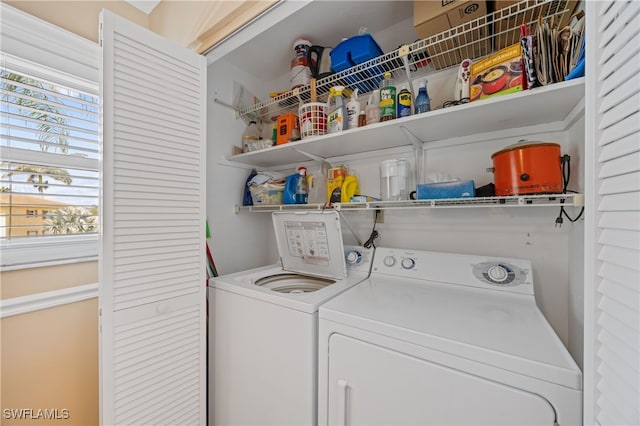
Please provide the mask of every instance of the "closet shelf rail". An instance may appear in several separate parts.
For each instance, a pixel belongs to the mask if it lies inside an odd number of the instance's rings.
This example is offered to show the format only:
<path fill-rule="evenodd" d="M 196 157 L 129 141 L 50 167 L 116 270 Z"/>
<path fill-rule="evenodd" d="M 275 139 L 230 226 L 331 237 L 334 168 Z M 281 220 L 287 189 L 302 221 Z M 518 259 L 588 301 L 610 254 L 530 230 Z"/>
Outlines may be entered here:
<path fill-rule="evenodd" d="M 360 95 L 364 95 L 376 89 L 385 72 L 406 72 L 407 81 L 412 81 L 412 74 L 420 72 L 427 74 L 440 70 L 457 67 L 463 59 L 478 59 L 504 47 L 517 43 L 520 39 L 519 26 L 526 23 L 534 31 L 538 18 L 553 18 L 560 25 L 568 24 L 575 0 L 522 0 L 502 9 L 497 10 L 482 17 L 404 46 L 365 62 L 318 80 L 315 84 L 319 102 L 326 102 L 331 86 L 342 85 L 352 89 L 358 87 Z M 240 108 L 239 114 L 245 121 L 256 120 L 269 122 L 284 112 L 297 112 L 299 105 L 310 101 L 310 87 L 306 85 L 286 92 L 274 97 L 256 102 L 252 105 Z"/>

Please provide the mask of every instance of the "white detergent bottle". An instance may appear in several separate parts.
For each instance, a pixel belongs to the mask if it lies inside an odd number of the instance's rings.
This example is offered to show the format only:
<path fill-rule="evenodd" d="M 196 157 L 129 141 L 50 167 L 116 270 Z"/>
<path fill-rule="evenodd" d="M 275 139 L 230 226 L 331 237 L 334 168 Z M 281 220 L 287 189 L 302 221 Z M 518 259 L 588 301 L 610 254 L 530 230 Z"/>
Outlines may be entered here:
<path fill-rule="evenodd" d="M 346 105 L 348 117 L 348 128 L 350 129 L 358 127 L 358 119 L 360 112 L 361 107 L 359 102 L 357 99 L 358 91 L 357 87 L 351 94 L 350 100 Z"/>
<path fill-rule="evenodd" d="M 328 129 L 328 133 L 333 133 L 348 129 L 348 123 L 346 106 L 343 99 L 344 86 L 334 86 L 331 90 L 331 96 L 333 96 L 335 100 L 335 107 L 331 109 L 327 119 Z"/>

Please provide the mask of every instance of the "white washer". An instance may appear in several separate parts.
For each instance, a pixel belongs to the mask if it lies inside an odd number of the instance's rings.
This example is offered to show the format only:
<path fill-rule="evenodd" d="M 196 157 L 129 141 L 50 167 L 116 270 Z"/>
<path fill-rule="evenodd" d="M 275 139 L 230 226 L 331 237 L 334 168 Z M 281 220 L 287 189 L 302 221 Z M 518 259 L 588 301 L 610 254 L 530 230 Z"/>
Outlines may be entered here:
<path fill-rule="evenodd" d="M 273 217 L 281 263 L 223 276 L 211 281 L 209 293 L 210 325 L 209 333 L 210 403 L 209 417 L 215 425 L 311 425 L 317 422 L 317 375 L 318 309 L 321 304 L 367 278 L 370 268 L 371 251 L 360 247 L 343 248 L 339 215 L 334 210 L 325 212 L 274 213 Z"/>
<path fill-rule="evenodd" d="M 559 425 L 581 424 L 582 376 L 579 369 L 536 305 L 534 295 L 532 269 L 530 261 L 418 251 L 378 248 L 375 253 L 371 277 L 320 307 L 319 342 L 319 424 L 396 425 Z"/>

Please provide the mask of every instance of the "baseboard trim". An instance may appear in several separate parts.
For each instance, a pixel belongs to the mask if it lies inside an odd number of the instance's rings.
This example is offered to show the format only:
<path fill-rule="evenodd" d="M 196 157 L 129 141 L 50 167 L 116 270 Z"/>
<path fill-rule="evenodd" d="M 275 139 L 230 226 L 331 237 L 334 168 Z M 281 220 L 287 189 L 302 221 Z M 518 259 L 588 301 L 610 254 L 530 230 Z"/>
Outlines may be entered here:
<path fill-rule="evenodd" d="M 4 300 L 0 300 L 0 319 L 13 316 L 64 305 L 98 297 L 98 283 L 84 285 L 71 287 L 63 289 L 30 295 L 12 298 Z"/>

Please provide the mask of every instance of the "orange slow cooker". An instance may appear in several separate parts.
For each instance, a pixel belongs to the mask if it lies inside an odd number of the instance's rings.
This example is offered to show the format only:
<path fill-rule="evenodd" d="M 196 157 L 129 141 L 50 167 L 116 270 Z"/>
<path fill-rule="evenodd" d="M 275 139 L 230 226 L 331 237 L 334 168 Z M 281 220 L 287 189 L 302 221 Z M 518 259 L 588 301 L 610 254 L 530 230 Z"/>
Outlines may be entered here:
<path fill-rule="evenodd" d="M 562 193 L 562 171 L 560 145 L 556 143 L 546 142 L 533 142 L 535 143 L 516 144 L 492 154 L 495 191 L 495 196 L 501 196 L 546 193 Z"/>

